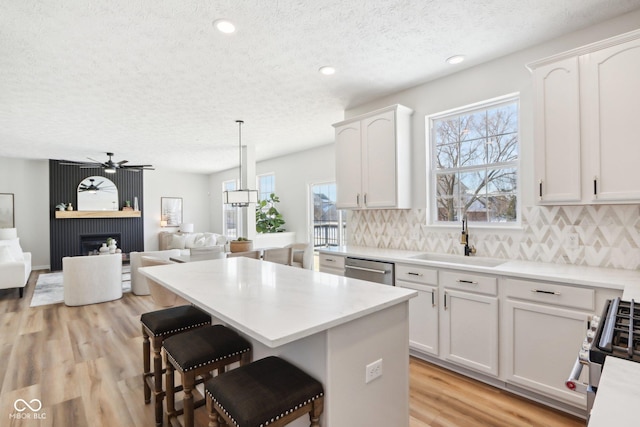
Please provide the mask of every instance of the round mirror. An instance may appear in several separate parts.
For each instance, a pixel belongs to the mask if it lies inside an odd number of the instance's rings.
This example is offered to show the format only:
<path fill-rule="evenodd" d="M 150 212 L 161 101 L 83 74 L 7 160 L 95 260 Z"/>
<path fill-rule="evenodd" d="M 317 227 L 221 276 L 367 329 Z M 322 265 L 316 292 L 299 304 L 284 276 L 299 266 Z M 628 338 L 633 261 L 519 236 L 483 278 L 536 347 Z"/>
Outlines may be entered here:
<path fill-rule="evenodd" d="M 108 178 L 101 176 L 91 176 L 84 179 L 79 185 L 77 189 L 77 198 L 78 202 L 77 210 L 83 211 L 119 210 L 118 201 L 118 190 L 114 183 Z"/>

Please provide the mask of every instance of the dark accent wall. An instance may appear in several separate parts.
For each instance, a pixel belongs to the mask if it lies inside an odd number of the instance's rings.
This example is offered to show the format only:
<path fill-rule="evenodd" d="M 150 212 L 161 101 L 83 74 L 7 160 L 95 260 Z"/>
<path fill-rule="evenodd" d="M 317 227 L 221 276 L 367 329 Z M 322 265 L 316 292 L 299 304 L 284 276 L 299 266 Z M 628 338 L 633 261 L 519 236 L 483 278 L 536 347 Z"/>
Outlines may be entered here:
<path fill-rule="evenodd" d="M 52 271 L 62 270 L 62 258 L 66 256 L 75 256 L 82 255 L 81 235 L 107 235 L 111 233 L 117 233 L 121 235 L 117 246 L 125 253 L 144 250 L 144 235 L 143 218 L 83 218 L 55 219 L 56 204 L 71 202 L 77 209 L 77 188 L 81 181 L 90 176 L 105 176 L 114 182 L 118 190 L 119 210 L 124 206 L 124 201 L 129 200 L 133 203 L 134 197 L 138 197 L 139 206 L 143 206 L 143 171 L 135 172 L 124 170 L 117 170 L 115 174 L 107 174 L 101 169 L 82 169 L 77 166 L 61 165 L 59 160 L 49 160 L 50 246 L 50 267 Z"/>

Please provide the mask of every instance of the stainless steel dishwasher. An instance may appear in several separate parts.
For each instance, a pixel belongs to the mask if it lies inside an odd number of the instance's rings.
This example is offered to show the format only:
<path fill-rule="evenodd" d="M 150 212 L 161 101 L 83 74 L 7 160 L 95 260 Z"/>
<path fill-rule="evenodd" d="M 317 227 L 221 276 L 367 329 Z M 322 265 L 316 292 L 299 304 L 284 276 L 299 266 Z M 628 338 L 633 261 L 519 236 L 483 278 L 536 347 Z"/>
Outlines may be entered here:
<path fill-rule="evenodd" d="M 345 262 L 345 277 L 354 278 L 392 286 L 394 285 L 394 263 L 355 258 L 350 257 L 346 257 Z"/>

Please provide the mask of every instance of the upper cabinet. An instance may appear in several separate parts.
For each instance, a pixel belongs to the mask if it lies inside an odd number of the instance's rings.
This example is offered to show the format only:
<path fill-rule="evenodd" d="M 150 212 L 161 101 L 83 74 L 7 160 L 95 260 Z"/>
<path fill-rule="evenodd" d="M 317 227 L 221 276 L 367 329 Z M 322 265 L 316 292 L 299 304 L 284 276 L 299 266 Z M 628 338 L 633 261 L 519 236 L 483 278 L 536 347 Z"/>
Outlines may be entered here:
<path fill-rule="evenodd" d="M 334 124 L 336 139 L 336 176 L 337 196 L 336 205 L 340 209 L 393 208 L 410 208 L 410 120 L 413 110 L 400 105 L 395 105 Z"/>
<path fill-rule="evenodd" d="M 635 31 L 530 64 L 533 74 L 535 95 L 534 126 L 536 193 L 541 204 L 637 203 L 640 199 L 640 187 L 634 179 L 630 179 L 631 173 L 640 161 L 640 145 L 633 140 L 636 131 L 634 120 L 640 108 L 640 40 L 640 31 Z"/>

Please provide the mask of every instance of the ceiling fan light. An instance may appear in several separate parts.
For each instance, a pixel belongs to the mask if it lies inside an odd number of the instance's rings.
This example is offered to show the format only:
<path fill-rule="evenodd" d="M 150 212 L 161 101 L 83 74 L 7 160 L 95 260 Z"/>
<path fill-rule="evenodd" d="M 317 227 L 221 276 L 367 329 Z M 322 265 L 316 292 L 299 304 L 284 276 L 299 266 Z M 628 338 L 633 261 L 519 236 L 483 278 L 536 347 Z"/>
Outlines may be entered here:
<path fill-rule="evenodd" d="M 230 34 L 234 32 L 235 32 L 235 25 L 231 22 L 225 19 L 219 19 L 213 22 L 213 26 L 219 31 L 226 34 Z"/>
<path fill-rule="evenodd" d="M 108 167 L 104 169 L 105 173 L 114 174 L 116 171 L 117 170 L 113 167 Z"/>

